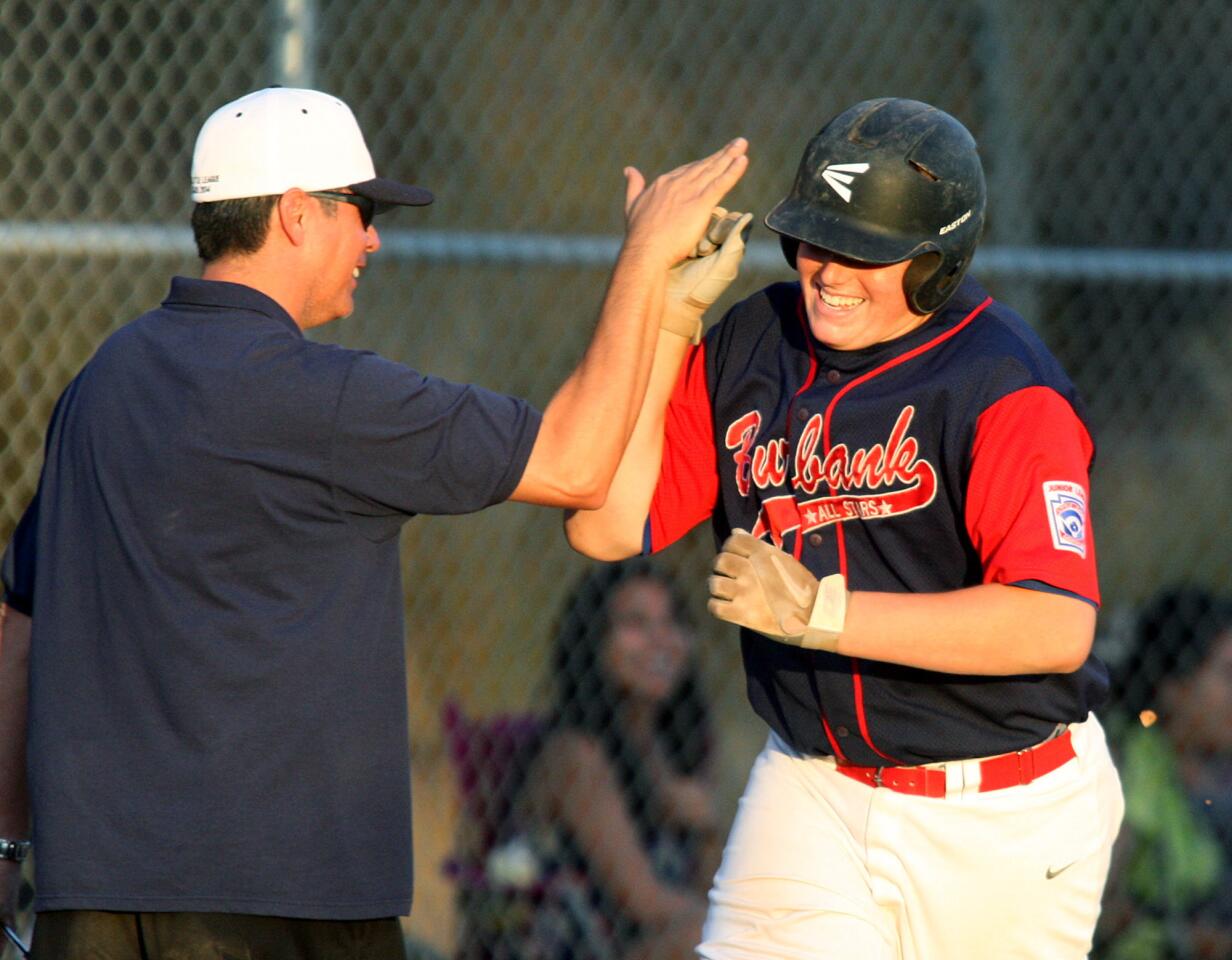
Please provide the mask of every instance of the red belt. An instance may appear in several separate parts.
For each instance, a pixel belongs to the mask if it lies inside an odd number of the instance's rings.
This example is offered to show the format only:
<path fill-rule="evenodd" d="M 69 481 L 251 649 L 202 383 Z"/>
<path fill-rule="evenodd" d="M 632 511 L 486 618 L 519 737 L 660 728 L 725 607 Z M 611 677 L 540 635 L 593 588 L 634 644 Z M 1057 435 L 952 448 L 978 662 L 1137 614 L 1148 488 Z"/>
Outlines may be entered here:
<path fill-rule="evenodd" d="M 1070 730 L 1066 729 L 1062 734 L 1031 748 L 978 761 L 980 776 L 979 793 L 1027 784 L 1060 767 L 1076 756 Z M 861 767 L 839 763 L 836 768 L 840 773 L 874 787 L 884 787 L 900 793 L 938 798 L 947 796 L 947 778 L 944 766 Z"/>

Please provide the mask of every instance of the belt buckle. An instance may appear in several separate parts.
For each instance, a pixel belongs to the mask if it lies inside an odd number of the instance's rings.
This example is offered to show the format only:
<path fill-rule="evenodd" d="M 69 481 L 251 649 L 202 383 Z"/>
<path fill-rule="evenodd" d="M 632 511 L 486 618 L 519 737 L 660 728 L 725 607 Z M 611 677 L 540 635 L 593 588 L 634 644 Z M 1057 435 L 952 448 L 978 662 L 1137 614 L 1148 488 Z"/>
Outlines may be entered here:
<path fill-rule="evenodd" d="M 1035 748 L 1029 748 L 1016 752 L 1018 772 L 1018 781 L 1019 785 L 1025 785 L 1031 783 L 1035 779 L 1034 762 L 1034 756 L 1033 752 Z"/>
<path fill-rule="evenodd" d="M 872 784 L 875 788 L 883 786 L 883 767 L 876 767 L 874 770 Z"/>

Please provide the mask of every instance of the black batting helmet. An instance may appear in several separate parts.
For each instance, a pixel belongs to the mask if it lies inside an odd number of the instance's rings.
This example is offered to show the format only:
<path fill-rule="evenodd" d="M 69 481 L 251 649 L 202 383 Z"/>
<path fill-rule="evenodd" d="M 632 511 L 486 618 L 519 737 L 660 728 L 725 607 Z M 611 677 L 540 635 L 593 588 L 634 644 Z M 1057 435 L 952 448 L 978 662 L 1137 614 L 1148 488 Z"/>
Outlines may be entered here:
<path fill-rule="evenodd" d="M 790 193 L 764 217 L 766 225 L 778 234 L 787 260 L 794 270 L 798 246 L 801 241 L 853 260 L 877 265 L 915 259 L 903 280 L 908 304 L 916 313 L 930 313 L 947 302 L 967 269 L 981 234 L 985 207 L 985 178 L 974 138 L 960 122 L 940 109 L 918 101 L 896 98 L 861 101 L 835 117 L 808 143 Z"/>

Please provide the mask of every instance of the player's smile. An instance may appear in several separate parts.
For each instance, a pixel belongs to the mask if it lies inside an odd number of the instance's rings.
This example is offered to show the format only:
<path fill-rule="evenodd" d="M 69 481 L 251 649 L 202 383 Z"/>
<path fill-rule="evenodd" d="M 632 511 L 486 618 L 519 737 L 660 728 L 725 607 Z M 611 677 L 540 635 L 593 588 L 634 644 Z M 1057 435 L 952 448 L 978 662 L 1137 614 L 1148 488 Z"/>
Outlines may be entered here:
<path fill-rule="evenodd" d="M 837 350 L 855 350 L 900 336 L 922 323 L 925 318 L 909 310 L 903 288 L 903 277 L 910 262 L 885 265 L 872 265 L 844 258 L 807 243 L 800 243 L 796 257 L 810 329 L 815 337 L 825 345 Z"/>
<path fill-rule="evenodd" d="M 852 308 L 864 302 L 864 299 L 859 297 L 845 297 L 827 293 L 825 289 L 819 289 L 819 295 L 824 304 L 829 308 L 843 310 Z"/>

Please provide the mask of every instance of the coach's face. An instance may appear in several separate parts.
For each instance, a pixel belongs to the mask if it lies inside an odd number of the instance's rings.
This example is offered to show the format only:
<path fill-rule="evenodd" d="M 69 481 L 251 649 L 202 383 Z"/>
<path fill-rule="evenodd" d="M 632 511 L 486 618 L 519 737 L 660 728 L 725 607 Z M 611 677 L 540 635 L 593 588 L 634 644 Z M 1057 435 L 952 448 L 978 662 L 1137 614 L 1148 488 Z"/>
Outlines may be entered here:
<path fill-rule="evenodd" d="M 812 333 L 825 346 L 839 350 L 855 350 L 899 337 L 923 323 L 926 318 L 910 311 L 903 287 L 903 278 L 911 261 L 881 266 L 876 266 L 853 261 L 807 243 L 800 243 L 796 257 L 796 265 L 800 276 L 806 311 Z"/>
<path fill-rule="evenodd" d="M 354 295 L 369 255 L 379 250 L 380 242 L 375 225 L 364 225 L 358 208 L 348 203 L 323 198 L 309 197 L 315 207 L 311 219 L 313 238 L 311 255 L 313 267 L 309 272 L 309 289 L 302 326 L 306 328 L 323 324 L 350 315 L 354 309 Z"/>

